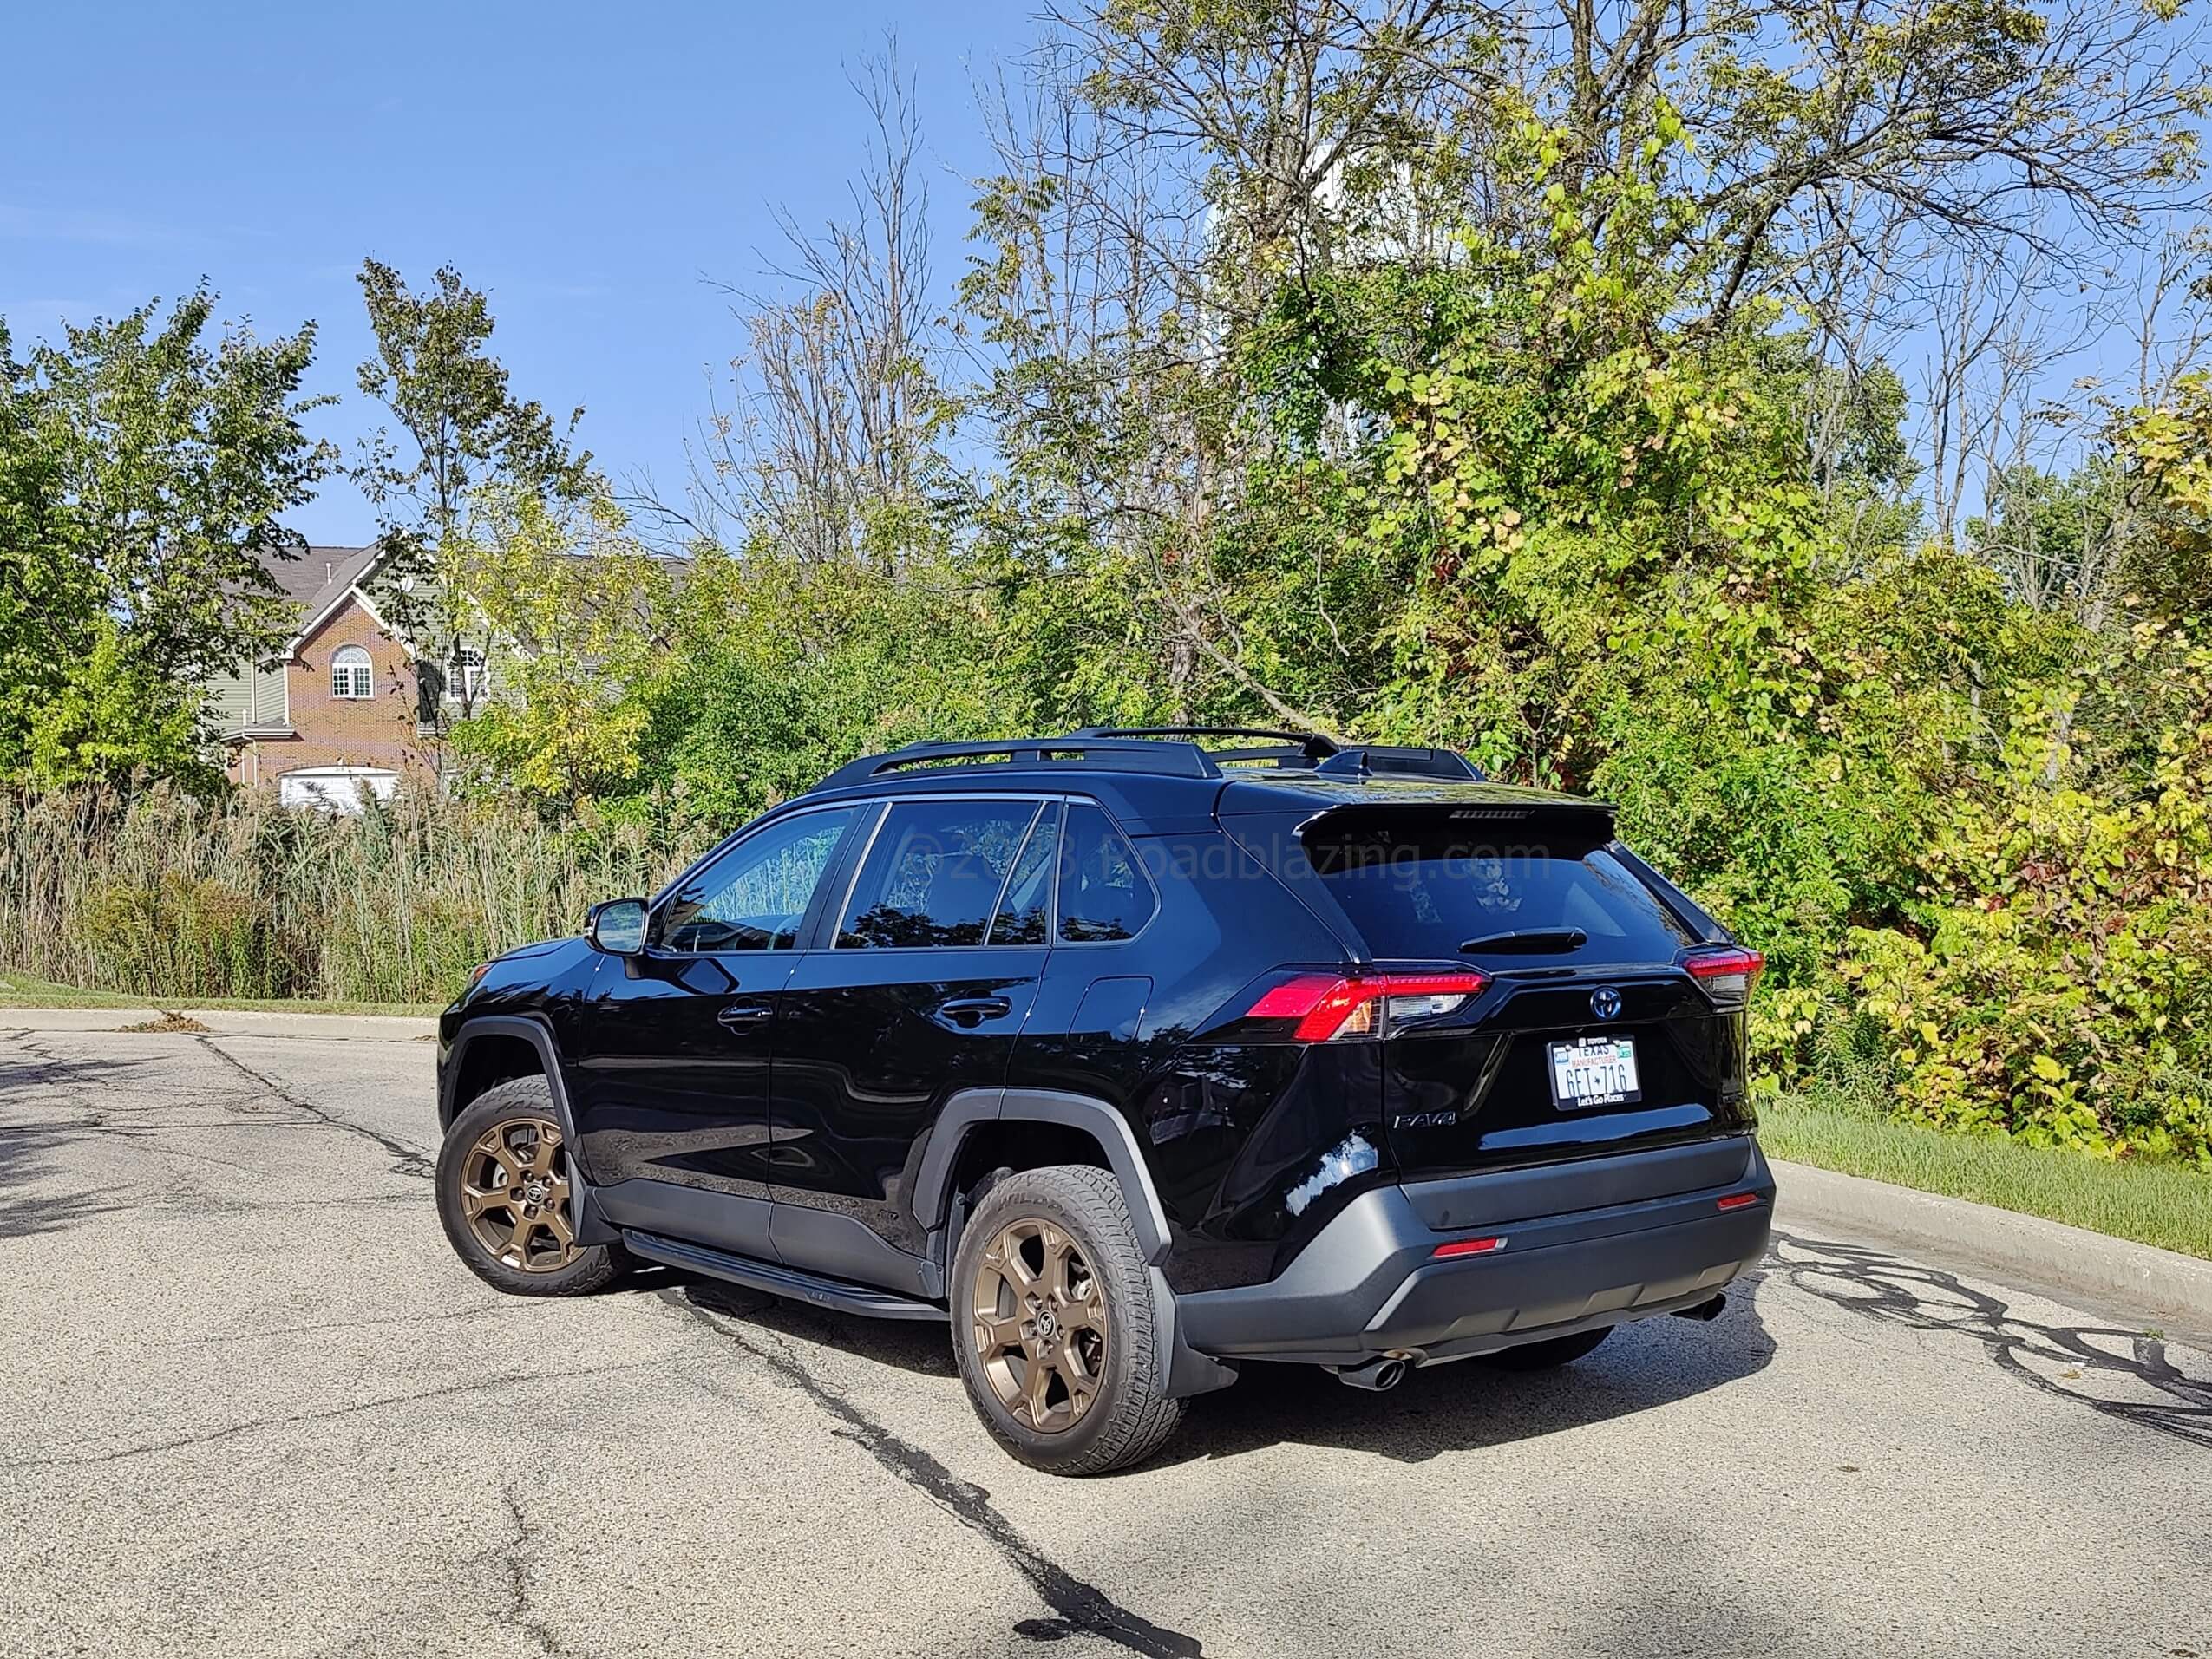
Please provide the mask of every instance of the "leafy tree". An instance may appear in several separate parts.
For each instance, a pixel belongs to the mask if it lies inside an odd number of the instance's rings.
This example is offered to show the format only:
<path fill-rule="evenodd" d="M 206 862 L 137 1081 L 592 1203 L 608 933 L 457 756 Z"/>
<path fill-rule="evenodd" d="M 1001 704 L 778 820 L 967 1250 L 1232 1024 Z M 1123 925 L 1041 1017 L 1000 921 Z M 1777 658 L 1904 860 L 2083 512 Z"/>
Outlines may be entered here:
<path fill-rule="evenodd" d="M 2121 423 L 2117 446 L 2121 462 L 2130 469 L 2140 485 L 2130 503 L 2137 507 L 2140 531 L 2122 554 L 2122 580 L 2165 615 L 2212 623 L 2212 373 L 2200 371 L 2180 377 L 2164 401 L 2130 413 Z"/>
<path fill-rule="evenodd" d="M 806 292 L 756 307 L 744 407 L 716 428 L 720 519 L 678 520 L 683 562 L 573 558 L 606 527 L 495 537 L 469 591 L 509 637 L 562 638 L 461 741 L 540 800 L 666 820 L 682 838 L 724 828 L 861 750 L 919 738 L 1111 721 L 1258 722 L 1470 750 L 1496 775 L 1607 795 L 1632 838 L 1770 954 L 1753 1044 L 1769 1082 L 1852 1085 L 1947 1123 L 2176 1157 L 2204 1157 L 2202 1045 L 2162 1036 L 2203 1006 L 2202 624 L 2207 500 L 2202 382 L 2164 369 L 2139 408 L 2071 421 L 2072 459 L 2029 455 L 2033 298 L 2150 244 L 2157 212 L 2193 203 L 2204 72 L 2170 10 L 2088 0 L 2062 10 L 1895 0 L 1842 20 L 1806 0 L 1565 5 L 1555 18 L 1433 0 L 1116 0 L 1066 15 L 1022 99 L 1000 109 L 956 310 L 939 324 L 917 302 L 922 251 L 900 212 L 913 130 L 875 82 L 880 141 L 858 224 L 802 255 Z M 2077 952 L 2071 929 L 2124 942 Z M 1940 363 L 1914 359 L 1933 317 Z"/>
<path fill-rule="evenodd" d="M 401 434 L 381 428 L 369 439 L 352 475 L 383 513 L 381 542 L 389 556 L 379 582 L 392 622 L 414 638 L 420 664 L 434 677 L 465 648 L 483 656 L 493 643 L 466 605 L 450 568 L 480 489 L 539 495 L 557 505 L 581 503 L 594 487 L 590 454 L 572 449 L 567 437 L 582 416 L 579 407 L 561 431 L 540 405 L 514 395 L 507 369 L 488 350 L 495 324 L 484 293 L 468 288 L 455 268 L 442 266 L 425 291 L 411 291 L 397 270 L 370 258 L 359 273 L 376 350 L 357 368 L 360 389 L 387 406 Z M 424 694 L 425 711 L 442 716 L 435 686 Z"/>
<path fill-rule="evenodd" d="M 17 361 L 0 325 L 0 779 L 64 781 L 148 773 L 210 783 L 220 776 L 208 760 L 207 682 L 270 652 L 291 630 L 264 558 L 297 557 L 304 544 L 283 521 L 333 468 L 335 451 L 304 434 L 299 419 L 323 401 L 298 394 L 313 348 L 313 326 L 264 343 L 239 326 L 209 340 L 215 298 L 204 288 L 160 316 L 152 303 L 116 319 L 73 328 Z"/>

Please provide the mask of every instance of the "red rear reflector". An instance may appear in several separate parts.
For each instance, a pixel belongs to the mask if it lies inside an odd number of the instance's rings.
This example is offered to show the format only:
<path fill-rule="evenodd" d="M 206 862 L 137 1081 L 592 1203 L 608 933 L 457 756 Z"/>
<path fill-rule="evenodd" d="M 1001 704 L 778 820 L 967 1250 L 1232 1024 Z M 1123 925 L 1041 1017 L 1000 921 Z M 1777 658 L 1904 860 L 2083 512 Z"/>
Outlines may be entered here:
<path fill-rule="evenodd" d="M 1724 1212 L 1759 1203 L 1758 1195 L 1751 1192 L 1739 1192 L 1724 1197 L 1717 1201 L 1717 1208 Z"/>
<path fill-rule="evenodd" d="M 1344 977 L 1322 975 L 1303 975 L 1265 991 L 1247 1010 L 1247 1017 L 1297 1019 L 1293 1035 L 1300 1042 L 1325 1042 L 1337 1036 L 1372 1033 L 1377 1026 L 1375 1003 L 1397 996 L 1471 996 L 1482 990 L 1490 976 L 1476 971 L 1427 974 L 1401 973 Z"/>
<path fill-rule="evenodd" d="M 1502 1249 L 1508 1241 L 1504 1237 L 1491 1237 L 1455 1241 L 1440 1245 L 1433 1251 L 1433 1258 L 1444 1258 L 1491 1253 Z"/>

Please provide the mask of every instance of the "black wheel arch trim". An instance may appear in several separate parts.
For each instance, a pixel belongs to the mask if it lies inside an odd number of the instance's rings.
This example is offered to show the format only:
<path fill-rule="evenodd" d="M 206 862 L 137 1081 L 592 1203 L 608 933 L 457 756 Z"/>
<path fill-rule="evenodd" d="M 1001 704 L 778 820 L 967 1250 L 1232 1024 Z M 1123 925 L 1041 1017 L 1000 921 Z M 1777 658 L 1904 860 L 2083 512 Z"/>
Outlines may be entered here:
<path fill-rule="evenodd" d="M 442 1133 L 450 1127 L 458 1111 L 453 1098 L 468 1048 L 479 1038 L 494 1035 L 518 1038 L 530 1044 L 538 1055 L 541 1073 L 546 1080 L 557 1124 L 570 1150 L 570 1171 L 574 1191 L 573 1205 L 579 1240 L 586 1244 L 614 1242 L 616 1236 L 599 1218 L 592 1199 L 589 1170 L 575 1126 L 557 1045 L 550 1029 L 540 1019 L 522 1015 L 484 1015 L 467 1019 L 455 1034 L 439 1068 L 439 1123 Z"/>
<path fill-rule="evenodd" d="M 1184 1339 L 1175 1294 L 1159 1267 L 1171 1244 L 1168 1223 L 1133 1127 L 1125 1115 L 1099 1099 L 1070 1092 L 1025 1088 L 973 1088 L 953 1094 L 939 1114 L 917 1169 L 913 1192 L 914 1218 L 932 1240 L 931 1263 L 948 1286 L 965 1205 L 952 1188 L 952 1172 L 965 1138 L 981 1124 L 1005 1120 L 1048 1123 L 1074 1128 L 1096 1141 L 1123 1194 L 1145 1262 L 1156 1341 L 1167 1355 L 1168 1394 L 1185 1398 L 1227 1387 L 1237 1380 L 1237 1368 L 1194 1350 Z"/>
<path fill-rule="evenodd" d="M 441 1127 L 449 1126 L 458 1111 L 452 1094 L 457 1086 L 467 1051 L 478 1039 L 491 1035 L 517 1037 L 529 1043 L 538 1054 L 541 1071 L 547 1080 L 559 1125 L 573 1146 L 575 1143 L 573 1120 L 555 1042 L 550 1029 L 539 1019 L 516 1015 L 482 1015 L 467 1020 L 455 1035 L 439 1078 Z"/>
<path fill-rule="evenodd" d="M 1122 1190 L 1147 1265 L 1153 1268 L 1166 1257 L 1171 1241 L 1168 1221 L 1133 1127 L 1125 1115 L 1101 1100 L 1071 1092 L 1009 1087 L 967 1089 L 952 1095 L 936 1119 L 916 1172 L 912 1206 L 918 1226 L 931 1234 L 943 1228 L 952 1201 L 952 1172 L 962 1145 L 977 1126 L 1003 1120 L 1042 1122 L 1073 1128 L 1091 1137 L 1099 1146 Z"/>

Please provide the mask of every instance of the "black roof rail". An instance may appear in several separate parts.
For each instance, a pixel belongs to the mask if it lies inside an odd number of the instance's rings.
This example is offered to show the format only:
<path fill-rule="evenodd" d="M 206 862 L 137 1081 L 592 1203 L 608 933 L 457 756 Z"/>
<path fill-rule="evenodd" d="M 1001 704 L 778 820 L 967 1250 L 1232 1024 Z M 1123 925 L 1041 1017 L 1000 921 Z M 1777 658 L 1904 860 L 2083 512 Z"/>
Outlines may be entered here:
<path fill-rule="evenodd" d="M 1332 740 L 1320 734 L 1279 728 L 1194 725 L 1126 728 L 1094 727 L 1083 728 L 1071 736 L 1148 740 L 1175 738 L 1227 737 L 1275 740 L 1277 744 L 1292 746 L 1290 753 L 1301 755 L 1310 763 L 1316 763 L 1339 752 L 1339 746 Z M 1216 752 L 1215 759 L 1279 759 L 1282 752 L 1274 747 L 1262 749 Z"/>
<path fill-rule="evenodd" d="M 1302 745 L 1286 743 L 1258 747 L 1207 750 L 1208 756 L 1219 766 L 1250 766 L 1307 771 L 1312 771 L 1317 766 L 1316 757 Z"/>
<path fill-rule="evenodd" d="M 1461 754 L 1444 748 L 1383 745 L 1362 745 L 1342 749 L 1321 761 L 1313 767 L 1317 775 L 1338 776 L 1404 775 L 1485 781 L 1486 774 Z"/>
<path fill-rule="evenodd" d="M 952 742 L 919 742 L 883 754 L 862 756 L 847 764 L 815 787 L 821 789 L 856 786 L 907 771 L 987 769 L 996 766 L 1098 765 L 1126 771 L 1194 778 L 1218 777 L 1221 772 L 1211 758 L 1194 742 L 1165 742 L 1147 739 L 1134 740 L 1085 731 L 1057 737 L 1031 737 Z"/>
<path fill-rule="evenodd" d="M 1344 747 L 1322 735 L 1258 728 L 1208 727 L 1089 728 L 1058 736 L 918 742 L 887 753 L 857 757 L 816 786 L 820 790 L 861 786 L 887 777 L 921 770 L 986 771 L 1001 767 L 1090 766 L 1127 772 L 1196 779 L 1221 778 L 1224 764 L 1274 767 L 1336 778 L 1385 774 L 1482 781 L 1484 774 L 1456 751 L 1383 745 Z M 1207 750 L 1194 740 L 1201 737 L 1273 738 L 1280 741 L 1256 747 Z"/>

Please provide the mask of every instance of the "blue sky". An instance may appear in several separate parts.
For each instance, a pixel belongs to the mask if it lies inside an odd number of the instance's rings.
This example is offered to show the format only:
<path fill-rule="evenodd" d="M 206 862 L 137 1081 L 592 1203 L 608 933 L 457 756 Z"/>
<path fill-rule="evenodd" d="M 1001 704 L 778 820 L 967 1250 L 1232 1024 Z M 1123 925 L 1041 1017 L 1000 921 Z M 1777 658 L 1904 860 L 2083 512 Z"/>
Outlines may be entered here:
<path fill-rule="evenodd" d="M 985 167 L 973 87 L 1034 39 L 1033 0 L 844 0 L 830 4 L 449 3 L 159 5 L 108 3 L 15 8 L 1 33 L 11 66 L 0 109 L 0 308 L 19 343 L 210 280 L 226 317 L 245 316 L 263 335 L 320 324 L 313 388 L 344 399 L 314 419 L 317 431 L 350 446 L 377 413 L 354 389 L 353 369 L 370 345 L 353 272 L 370 252 L 422 283 L 443 261 L 488 291 L 499 324 L 495 344 L 520 392 L 562 412 L 584 403 L 583 439 L 618 480 L 643 472 L 664 491 L 681 493 L 685 442 L 709 404 L 708 378 L 739 348 L 739 330 L 713 279 L 755 284 L 779 242 L 771 211 L 781 203 L 809 225 L 841 211 L 864 140 L 845 71 L 895 27 L 923 120 L 940 281 L 958 272 L 970 180 Z M 370 507 L 337 480 L 296 522 L 316 542 L 359 542 L 374 531 Z"/>

